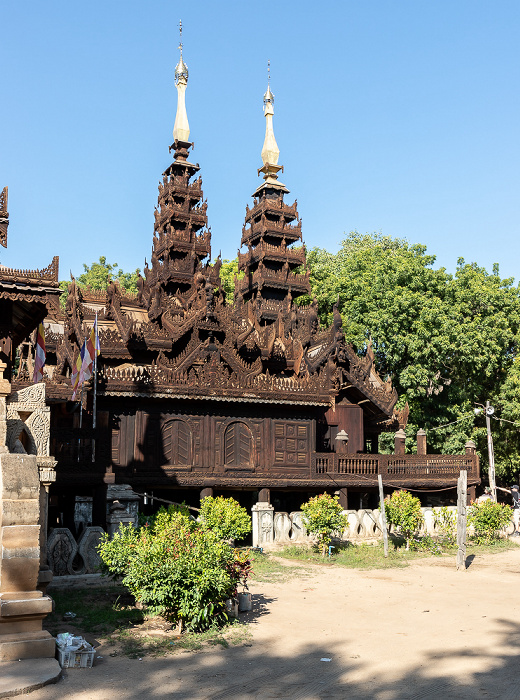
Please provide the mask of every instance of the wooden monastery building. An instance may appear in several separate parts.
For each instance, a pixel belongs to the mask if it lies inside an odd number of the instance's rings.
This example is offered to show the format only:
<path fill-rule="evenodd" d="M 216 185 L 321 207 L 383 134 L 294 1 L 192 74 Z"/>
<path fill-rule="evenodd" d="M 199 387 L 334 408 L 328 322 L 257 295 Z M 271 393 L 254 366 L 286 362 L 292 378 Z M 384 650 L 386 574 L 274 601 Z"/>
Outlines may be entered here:
<path fill-rule="evenodd" d="M 46 400 L 51 409 L 50 453 L 56 461 L 57 482 L 51 486 L 51 521 L 70 526 L 76 500 L 93 497 L 93 523 L 102 525 L 105 511 L 104 496 L 108 483 L 130 484 L 136 493 L 197 505 L 200 495 L 233 495 L 246 506 L 270 499 L 277 510 L 295 510 L 311 495 L 325 491 L 338 492 L 345 508 L 375 505 L 378 473 L 387 486 L 436 489 L 454 485 L 461 469 L 468 469 L 469 484 L 479 483 L 478 457 L 470 445 L 465 455 L 427 455 L 425 433 L 418 435 L 418 455 L 404 455 L 404 416 L 395 410 L 397 395 L 390 382 L 379 378 L 370 346 L 362 358 L 344 340 L 341 315 L 335 306 L 332 327 L 319 327 L 317 303 L 299 304 L 300 297 L 312 298 L 297 206 L 284 201 L 289 191 L 280 180 L 279 152 L 273 132 L 273 95 L 269 87 L 263 98 L 266 128 L 260 172 L 263 178 L 246 210 L 238 265 L 244 276 L 237 280 L 232 304 L 226 298 L 220 275 L 221 257 L 211 264 L 211 239 L 198 164 L 190 162 L 190 135 L 184 97 L 189 74 L 181 54 L 175 73 L 178 96 L 171 161 L 159 185 L 150 264 L 146 264 L 134 296 L 112 281 L 105 293 L 82 289 L 72 279 L 64 310 L 49 304 L 45 324 L 47 359 L 45 379 Z M 80 428 L 79 402 L 71 402 L 71 374 L 82 344 L 90 332 L 97 312 L 101 353 L 98 360 L 96 422 L 93 429 L 93 381 L 85 388 Z M 26 345 L 13 390 L 30 384 L 32 355 Z M 378 438 L 382 431 L 395 432 L 395 454 L 378 454 Z"/>

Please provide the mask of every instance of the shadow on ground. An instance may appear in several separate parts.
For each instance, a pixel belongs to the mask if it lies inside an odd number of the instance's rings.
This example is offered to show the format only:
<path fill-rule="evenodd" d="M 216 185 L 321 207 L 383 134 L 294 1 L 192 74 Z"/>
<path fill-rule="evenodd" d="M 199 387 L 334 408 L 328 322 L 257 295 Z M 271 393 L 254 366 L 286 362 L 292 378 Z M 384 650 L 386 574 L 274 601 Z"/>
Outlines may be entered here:
<path fill-rule="evenodd" d="M 182 653 L 167 657 L 137 660 L 104 658 L 90 671 L 70 671 L 64 673 L 65 679 L 56 685 L 35 692 L 38 699 L 65 698 L 102 700 L 115 697 L 125 700 L 159 699 L 190 700 L 256 699 L 325 700 L 424 700 L 442 697 L 451 700 L 467 700 L 476 698 L 517 700 L 520 696 L 516 681 L 520 647 L 520 624 L 507 620 L 495 620 L 496 630 L 492 640 L 494 647 L 506 646 L 509 650 L 507 656 L 499 656 L 484 648 L 479 649 L 441 650 L 425 655 L 420 666 L 411 669 L 405 674 L 390 681 L 371 676 L 370 667 L 376 659 L 359 657 L 353 645 L 350 659 L 335 653 L 334 646 L 309 645 L 297 656 L 286 656 L 270 653 L 264 645 L 247 645 L 225 649 L 211 649 L 196 653 Z M 471 673 L 469 667 L 480 669 Z"/>

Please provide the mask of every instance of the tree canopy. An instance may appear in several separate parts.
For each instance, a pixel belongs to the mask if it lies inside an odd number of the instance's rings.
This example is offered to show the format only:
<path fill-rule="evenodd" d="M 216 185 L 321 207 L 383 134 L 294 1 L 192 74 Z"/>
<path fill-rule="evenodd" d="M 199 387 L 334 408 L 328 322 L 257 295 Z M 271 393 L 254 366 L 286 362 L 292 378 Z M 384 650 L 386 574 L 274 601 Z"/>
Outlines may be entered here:
<path fill-rule="evenodd" d="M 322 321 L 330 321 L 333 303 L 339 298 L 339 307 L 343 317 L 346 338 L 362 353 L 371 339 L 380 375 L 391 377 L 400 397 L 400 406 L 409 401 L 410 416 L 408 448 L 412 449 L 416 428 L 423 427 L 427 430 L 429 449 L 449 453 L 462 452 L 467 438 L 473 438 L 486 462 L 486 436 L 483 418 L 476 419 L 473 410 L 475 404 L 484 404 L 489 398 L 499 409 L 497 417 L 520 422 L 520 365 L 517 359 L 520 324 L 520 292 L 512 279 L 501 279 L 497 265 L 490 274 L 483 268 L 459 258 L 455 275 L 448 274 L 444 268 L 434 268 L 435 257 L 428 254 L 425 246 L 376 234 L 361 234 L 354 232 L 347 236 L 336 255 L 315 247 L 308 255 L 312 289 L 318 300 Z M 520 444 L 518 428 L 505 423 L 495 422 L 497 472 L 505 477 L 518 469 Z M 442 428 L 438 426 L 462 419 L 458 424 Z"/>
<path fill-rule="evenodd" d="M 98 262 L 93 262 L 91 265 L 83 264 L 84 271 L 76 280 L 80 287 L 100 291 L 106 290 L 111 279 L 117 281 L 124 290 L 131 293 L 137 293 L 137 280 L 140 274 L 140 269 L 138 268 L 133 272 L 125 272 L 115 263 L 111 264 L 106 262 L 106 256 L 100 256 Z M 60 288 L 65 292 L 67 292 L 70 281 L 60 281 Z M 61 296 L 63 305 L 66 295 Z"/>

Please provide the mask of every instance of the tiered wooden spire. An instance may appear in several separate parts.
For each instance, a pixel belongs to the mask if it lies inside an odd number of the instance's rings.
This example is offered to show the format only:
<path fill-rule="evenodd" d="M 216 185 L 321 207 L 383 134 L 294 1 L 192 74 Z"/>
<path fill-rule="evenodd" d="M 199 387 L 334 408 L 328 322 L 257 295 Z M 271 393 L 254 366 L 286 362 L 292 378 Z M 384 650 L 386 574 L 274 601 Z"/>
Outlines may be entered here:
<path fill-rule="evenodd" d="M 170 308 L 172 312 L 185 308 L 194 291 L 197 273 L 202 269 L 201 261 L 211 256 L 211 235 L 207 227 L 207 202 L 203 199 L 202 178 L 192 179 L 199 170 L 199 166 L 188 161 L 189 150 L 194 145 L 189 140 L 189 128 L 185 105 L 185 93 L 188 77 L 188 69 L 182 58 L 182 44 L 180 44 L 181 54 L 175 73 L 178 96 L 178 104 L 174 130 L 174 142 L 170 148 L 174 153 L 175 160 L 163 174 L 163 181 L 159 185 L 158 206 L 155 211 L 154 238 L 150 269 L 145 263 L 145 279 L 142 283 L 142 295 L 147 302 L 151 319 L 158 318 L 162 310 Z"/>
<path fill-rule="evenodd" d="M 301 225 L 295 201 L 291 207 L 284 202 L 284 195 L 290 191 L 278 180 L 278 172 L 284 168 L 278 165 L 279 152 L 274 135 L 272 122 L 274 98 L 269 85 L 264 97 L 264 109 L 266 120 L 266 132 L 262 153 L 263 167 L 258 171 L 264 174 L 264 183 L 258 187 L 254 195 L 254 205 L 251 210 L 247 205 L 245 223 L 242 233 L 241 245 L 249 248 L 246 254 L 239 253 L 239 270 L 244 271 L 246 276 L 238 283 L 238 293 L 246 299 L 266 300 L 271 303 L 257 305 L 264 320 L 277 318 L 278 311 L 286 311 L 293 300 L 302 295 L 311 293 L 308 271 L 296 273 L 296 268 L 305 269 L 306 261 L 304 245 L 294 247 L 295 243 L 302 240 Z"/>

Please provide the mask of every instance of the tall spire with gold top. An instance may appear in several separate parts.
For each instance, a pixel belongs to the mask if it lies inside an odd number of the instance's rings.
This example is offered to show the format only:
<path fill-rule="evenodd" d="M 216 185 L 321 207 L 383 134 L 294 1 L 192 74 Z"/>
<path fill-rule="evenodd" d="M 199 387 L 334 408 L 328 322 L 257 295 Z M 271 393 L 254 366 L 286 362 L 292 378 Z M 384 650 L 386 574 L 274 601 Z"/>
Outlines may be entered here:
<path fill-rule="evenodd" d="M 180 59 L 175 69 L 175 79 L 178 95 L 177 109 L 173 133 L 174 142 L 170 147 L 170 152 L 174 151 L 174 160 L 163 174 L 163 179 L 159 186 L 158 204 L 155 210 L 155 219 L 151 269 L 146 265 L 144 286 L 149 318 L 159 320 L 166 329 L 171 317 L 183 312 L 193 292 L 196 272 L 201 270 L 203 260 L 211 256 L 211 235 L 207 225 L 207 203 L 203 197 L 201 176 L 194 178 L 199 170 L 199 165 L 188 161 L 189 151 L 194 145 L 189 140 L 190 132 L 185 103 L 185 94 L 188 78 L 188 70 L 182 55 L 183 43 L 179 41 Z M 179 27 L 182 40 L 182 22 Z"/>
<path fill-rule="evenodd" d="M 174 141 L 189 142 L 190 129 L 186 110 L 185 95 L 189 75 L 187 67 L 183 60 L 182 25 L 182 20 L 179 22 L 180 42 L 178 47 L 180 51 L 180 59 L 175 70 L 175 81 L 177 89 L 178 97 L 177 109 L 173 132 Z"/>
<path fill-rule="evenodd" d="M 261 154 L 263 165 L 257 173 L 263 173 L 264 181 L 255 191 L 253 208 L 246 207 L 245 224 L 242 231 L 241 246 L 247 246 L 247 253 L 238 253 L 238 268 L 246 274 L 236 285 L 236 293 L 241 295 L 245 301 L 256 299 L 258 313 L 263 324 L 275 321 L 280 313 L 286 313 L 288 308 L 292 308 L 292 301 L 298 297 L 310 293 L 309 273 L 296 271 L 300 267 L 306 268 L 305 247 L 296 245 L 301 239 L 301 224 L 295 203 L 291 206 L 284 203 L 284 197 L 289 191 L 278 179 L 278 172 L 284 168 L 278 164 L 279 152 L 273 129 L 274 97 L 270 87 L 270 66 L 268 63 L 268 86 L 264 98 L 264 113 L 266 121 L 266 132 Z"/>

